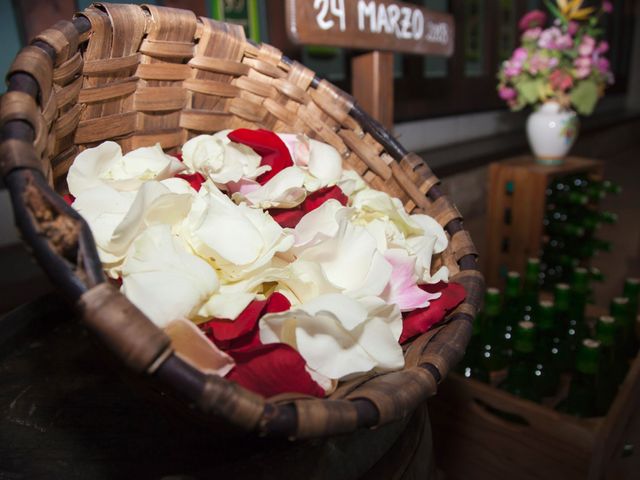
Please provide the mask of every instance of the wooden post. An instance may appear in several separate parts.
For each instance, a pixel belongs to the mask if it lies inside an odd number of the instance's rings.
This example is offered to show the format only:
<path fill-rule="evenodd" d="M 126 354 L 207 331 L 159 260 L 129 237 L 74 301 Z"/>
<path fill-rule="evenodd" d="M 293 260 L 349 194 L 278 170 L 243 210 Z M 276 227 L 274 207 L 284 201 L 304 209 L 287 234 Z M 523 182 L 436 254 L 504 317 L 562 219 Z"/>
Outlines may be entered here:
<path fill-rule="evenodd" d="M 294 43 L 368 49 L 373 51 L 352 59 L 352 94 L 363 109 L 390 131 L 393 126 L 393 52 L 402 52 L 421 55 L 436 55 L 451 56 L 454 48 L 454 21 L 451 15 L 432 11 L 417 5 L 393 0 L 380 0 L 364 2 L 360 0 L 343 0 L 338 2 L 331 0 L 286 0 L 287 33 Z"/>
<path fill-rule="evenodd" d="M 393 126 L 394 93 L 393 78 L 393 54 L 389 52 L 374 51 L 355 57 L 352 61 L 352 93 L 356 100 L 370 115 L 381 123 L 387 130 L 391 131 Z"/>

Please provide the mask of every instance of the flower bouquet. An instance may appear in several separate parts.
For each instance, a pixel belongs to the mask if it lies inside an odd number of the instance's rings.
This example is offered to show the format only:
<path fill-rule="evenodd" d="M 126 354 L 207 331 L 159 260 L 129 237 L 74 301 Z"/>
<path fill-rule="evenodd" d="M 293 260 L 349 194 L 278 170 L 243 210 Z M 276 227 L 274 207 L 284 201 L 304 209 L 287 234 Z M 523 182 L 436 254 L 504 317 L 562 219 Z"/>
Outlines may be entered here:
<path fill-rule="evenodd" d="M 404 365 L 403 344 L 443 319 L 446 313 L 462 302 L 466 293 L 461 285 L 448 282 L 448 269 L 438 261 L 449 240 L 439 222 L 424 214 L 407 215 L 401 201 L 368 186 L 356 172 L 343 168 L 341 157 L 333 147 L 302 135 L 276 133 L 265 130 L 241 129 L 194 137 L 182 146 L 181 156 L 166 155 L 159 146 L 140 148 L 123 155 L 119 144 L 109 141 L 80 153 L 67 173 L 68 201 L 86 219 L 92 231 L 105 272 L 121 291 L 160 328 L 167 332 L 178 354 L 201 370 L 224 377 L 268 398 L 288 392 L 320 397 L 332 394 L 339 382 L 362 374 L 402 369 Z"/>
<path fill-rule="evenodd" d="M 591 115 L 598 100 L 602 96 L 607 85 L 613 83 L 613 75 L 606 54 L 609 48 L 608 42 L 601 39 L 603 31 L 599 24 L 601 16 L 612 11 L 612 3 L 604 0 L 599 7 L 583 7 L 583 0 L 558 0 L 555 4 L 547 0 L 545 4 L 551 13 L 552 22 L 548 25 L 548 14 L 540 10 L 533 10 L 524 15 L 519 23 L 521 33 L 521 44 L 508 60 L 504 61 L 498 73 L 498 94 L 512 110 L 520 110 L 528 105 L 540 110 L 538 115 L 530 117 L 527 128 L 532 148 L 539 158 L 559 158 L 564 156 L 577 136 L 577 118 L 572 109 L 583 115 Z"/>

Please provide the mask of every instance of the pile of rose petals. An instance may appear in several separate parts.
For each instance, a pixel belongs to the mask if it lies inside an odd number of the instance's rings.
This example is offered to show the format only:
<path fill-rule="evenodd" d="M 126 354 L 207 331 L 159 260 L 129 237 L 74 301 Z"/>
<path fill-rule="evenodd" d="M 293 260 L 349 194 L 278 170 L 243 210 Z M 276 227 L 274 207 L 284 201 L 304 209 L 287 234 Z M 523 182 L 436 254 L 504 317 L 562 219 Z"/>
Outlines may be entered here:
<path fill-rule="evenodd" d="M 109 141 L 79 154 L 68 172 L 69 200 L 89 223 L 107 276 L 121 284 L 121 291 L 157 325 L 169 333 L 178 353 L 202 370 L 223 376 L 266 397 L 291 392 L 321 397 L 330 393 L 339 382 L 370 371 L 393 371 L 405 366 L 402 345 L 440 321 L 466 297 L 461 285 L 449 282 L 447 267 L 433 268 L 433 259 L 447 248 L 448 237 L 435 219 L 423 214 L 407 215 L 400 200 L 368 187 L 354 171 L 343 169 L 341 157 L 333 147 L 297 134 L 277 134 L 271 131 L 241 129 L 194 137 L 184 145 L 180 157 L 166 155 L 159 145 L 138 149 L 123 155 L 119 145 Z"/>

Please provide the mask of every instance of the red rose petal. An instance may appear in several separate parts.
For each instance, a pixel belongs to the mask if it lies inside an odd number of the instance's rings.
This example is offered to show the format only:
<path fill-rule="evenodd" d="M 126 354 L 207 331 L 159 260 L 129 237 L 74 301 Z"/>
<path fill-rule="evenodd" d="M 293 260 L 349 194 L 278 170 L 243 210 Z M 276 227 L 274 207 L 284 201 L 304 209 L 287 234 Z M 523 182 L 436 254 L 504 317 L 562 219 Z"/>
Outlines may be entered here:
<path fill-rule="evenodd" d="M 286 228 L 294 228 L 299 222 L 305 214 L 302 208 L 298 207 L 289 209 L 285 209 L 273 208 L 268 210 L 268 212 L 272 217 L 281 227 Z"/>
<path fill-rule="evenodd" d="M 319 397 L 324 397 L 324 389 L 315 382 L 305 368 L 306 362 L 298 352 L 288 345 L 279 343 L 264 345 L 260 345 L 248 350 L 235 351 L 227 352 L 235 359 L 236 365 L 226 377 L 244 387 L 265 397 L 270 397 L 278 394 L 293 392 Z"/>
<path fill-rule="evenodd" d="M 441 297 L 435 300 L 431 301 L 428 307 L 414 310 L 403 315 L 403 330 L 399 341 L 401 344 L 422 333 L 426 332 L 430 327 L 444 319 L 446 313 L 458 306 L 466 298 L 466 293 L 464 287 L 457 283 L 449 283 L 439 282 L 438 284 L 432 285 L 419 285 L 420 288 L 431 293 L 442 291 Z"/>
<path fill-rule="evenodd" d="M 181 162 L 183 162 L 183 157 L 182 153 L 175 153 L 171 155 L 173 156 L 179 160 Z"/>
<path fill-rule="evenodd" d="M 268 298 L 264 313 L 278 313 L 287 311 L 291 308 L 291 304 L 287 297 L 282 294 L 278 292 L 274 292 Z"/>
<path fill-rule="evenodd" d="M 199 191 L 202 185 L 206 180 L 204 176 L 197 172 L 193 174 L 180 174 L 176 175 L 176 178 L 180 178 L 186 180 L 190 185 L 193 188 L 197 191 Z"/>
<path fill-rule="evenodd" d="M 285 296 L 277 292 L 271 295 L 267 300 L 254 300 L 247 306 L 235 320 L 217 319 L 213 319 L 199 325 L 200 328 L 210 340 L 214 342 L 219 348 L 226 350 L 246 349 L 260 344 L 258 329 L 258 320 L 266 313 L 275 313 L 285 311 L 289 309 L 291 305 Z"/>
<path fill-rule="evenodd" d="M 316 209 L 330 199 L 334 199 L 340 202 L 343 206 L 347 206 L 348 198 L 337 185 L 330 187 L 325 187 L 308 195 L 303 204 L 303 208 L 306 214 L 307 213 Z"/>
<path fill-rule="evenodd" d="M 337 200 L 343 205 L 347 205 L 348 198 L 337 185 L 330 187 L 325 187 L 308 195 L 302 204 L 294 208 L 288 209 L 282 209 L 274 208 L 267 210 L 273 219 L 282 227 L 294 228 L 305 214 L 316 209 L 328 200 L 333 199 Z"/>
<path fill-rule="evenodd" d="M 68 194 L 63 195 L 63 198 L 67 204 L 71 206 L 75 200 L 75 198 L 72 194 L 68 193 Z"/>
<path fill-rule="evenodd" d="M 250 147 L 258 154 L 262 157 L 261 166 L 267 165 L 271 166 L 271 170 L 260 175 L 256 180 L 259 184 L 263 185 L 279 172 L 288 167 L 293 166 L 293 162 L 288 149 L 285 144 L 274 132 L 261 129 L 256 130 L 244 129 L 238 129 L 231 132 L 227 135 L 230 140 Z"/>

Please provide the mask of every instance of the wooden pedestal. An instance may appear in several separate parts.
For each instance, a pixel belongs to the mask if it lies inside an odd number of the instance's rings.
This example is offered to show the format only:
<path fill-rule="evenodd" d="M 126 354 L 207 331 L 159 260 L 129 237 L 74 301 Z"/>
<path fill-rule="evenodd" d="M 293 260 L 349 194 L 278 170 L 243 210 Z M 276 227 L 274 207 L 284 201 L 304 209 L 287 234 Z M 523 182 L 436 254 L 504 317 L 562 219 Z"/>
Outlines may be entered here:
<path fill-rule="evenodd" d="M 441 385 L 438 395 L 429 402 L 433 429 L 435 456 L 439 468 L 443 470 L 448 480 L 494 480 L 498 479 L 543 480 L 559 479 L 563 480 L 636 479 L 640 462 L 638 453 L 633 454 L 633 445 L 640 446 L 640 413 L 637 407 L 640 401 L 640 357 L 635 360 L 606 418 L 579 419 L 560 413 L 549 408 L 514 396 L 491 386 L 453 374 Z"/>
<path fill-rule="evenodd" d="M 527 155 L 492 163 L 489 168 L 489 189 L 487 209 L 487 248 L 485 254 L 485 276 L 488 286 L 501 286 L 506 271 L 513 270 L 522 272 L 528 257 L 539 256 L 542 244 L 543 228 L 542 224 L 545 210 L 545 190 L 553 179 L 576 173 L 585 173 L 597 178 L 602 176 L 603 164 L 599 160 L 576 157 L 568 157 L 562 166 L 545 166 L 537 164 L 532 156 Z"/>

